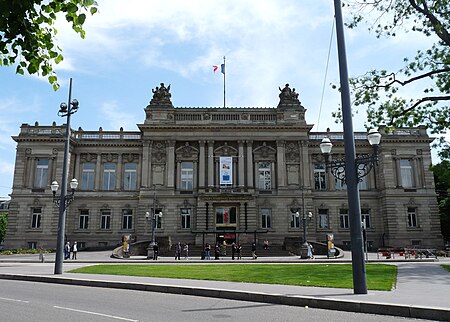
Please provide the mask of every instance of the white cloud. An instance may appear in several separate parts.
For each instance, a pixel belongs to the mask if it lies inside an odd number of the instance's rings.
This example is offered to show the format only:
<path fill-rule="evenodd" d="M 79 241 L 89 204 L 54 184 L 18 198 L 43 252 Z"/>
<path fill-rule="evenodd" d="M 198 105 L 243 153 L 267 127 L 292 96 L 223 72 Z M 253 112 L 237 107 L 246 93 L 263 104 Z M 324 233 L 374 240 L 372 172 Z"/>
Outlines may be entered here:
<path fill-rule="evenodd" d="M 135 124 L 141 123 L 142 116 L 134 115 L 124 108 L 118 105 L 118 103 L 114 101 L 102 103 L 101 112 L 104 118 L 108 123 L 108 128 L 104 128 L 104 130 L 111 130 L 118 131 L 121 127 L 126 131 L 134 131 L 138 130 Z"/>

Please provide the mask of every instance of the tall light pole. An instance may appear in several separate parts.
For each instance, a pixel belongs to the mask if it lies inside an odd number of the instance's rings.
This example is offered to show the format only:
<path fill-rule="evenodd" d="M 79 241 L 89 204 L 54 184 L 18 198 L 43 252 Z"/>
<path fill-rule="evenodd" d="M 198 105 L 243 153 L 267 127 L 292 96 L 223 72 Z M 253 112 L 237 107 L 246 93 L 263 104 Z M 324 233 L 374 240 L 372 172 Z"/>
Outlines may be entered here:
<path fill-rule="evenodd" d="M 162 212 L 156 213 L 157 198 L 156 197 L 156 187 L 155 185 L 153 196 L 153 206 L 152 213 L 146 212 L 145 216 L 147 220 L 151 219 L 151 242 L 148 247 L 147 250 L 147 259 L 150 259 L 154 258 L 154 247 L 156 243 L 155 235 L 157 227 L 157 220 L 163 216 Z"/>
<path fill-rule="evenodd" d="M 345 181 L 347 185 L 347 193 L 349 209 L 350 224 L 352 259 L 353 285 L 355 294 L 367 294 L 367 290 L 366 271 L 364 257 L 362 229 L 360 202 L 360 197 L 358 187 L 359 178 L 358 177 L 359 165 L 362 164 L 365 169 L 368 169 L 365 175 L 371 170 L 364 165 L 373 163 L 358 161 L 356 157 L 352 118 L 350 94 L 347 64 L 344 33 L 344 27 L 340 0 L 334 0 L 338 54 L 341 92 L 341 99 L 344 137 L 345 159 L 344 165 L 340 164 L 342 170 L 343 165 L 345 169 Z M 328 138 L 328 142 L 322 142 L 321 147 L 327 148 L 331 151 L 331 143 Z M 335 169 L 338 169 L 338 164 L 335 164 Z M 379 138 L 381 137 L 378 132 Z"/>
<path fill-rule="evenodd" d="M 307 240 L 307 219 L 311 220 L 312 216 L 313 216 L 312 212 L 308 212 L 308 213 L 307 217 L 305 211 L 304 190 L 304 188 L 302 185 L 301 190 L 301 199 L 302 203 L 301 214 L 300 214 L 299 210 L 301 209 L 297 208 L 292 208 L 290 209 L 293 214 L 294 214 L 296 218 L 300 218 L 301 215 L 302 225 L 303 237 L 303 242 L 300 247 L 300 256 L 303 260 L 304 259 L 308 258 L 308 248 L 309 248 Z"/>
<path fill-rule="evenodd" d="M 59 209 L 59 217 L 57 239 L 57 245 L 55 261 L 54 274 L 62 274 L 63 270 L 63 256 L 64 244 L 65 228 L 66 210 L 68 206 L 73 199 L 73 194 L 78 184 L 75 178 L 71 182 L 71 187 L 72 191 L 71 195 L 67 195 L 68 164 L 70 140 L 70 115 L 77 112 L 79 105 L 78 101 L 71 98 L 72 92 L 72 78 L 70 78 L 68 103 L 61 103 L 58 113 L 59 116 L 67 118 L 66 122 L 65 143 L 64 148 L 62 181 L 61 184 L 61 194 L 59 197 L 59 202 L 55 202 Z M 55 200 L 56 191 L 58 187 L 57 183 L 53 182 L 52 187 L 53 194 Z"/>

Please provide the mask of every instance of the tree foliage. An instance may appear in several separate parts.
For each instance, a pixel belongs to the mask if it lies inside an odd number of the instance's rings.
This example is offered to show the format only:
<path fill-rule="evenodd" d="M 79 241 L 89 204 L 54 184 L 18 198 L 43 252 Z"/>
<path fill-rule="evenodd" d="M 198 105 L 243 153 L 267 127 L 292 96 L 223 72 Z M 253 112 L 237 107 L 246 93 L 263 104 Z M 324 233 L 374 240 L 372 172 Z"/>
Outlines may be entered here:
<path fill-rule="evenodd" d="M 375 32 L 377 37 L 395 37 L 399 32 L 408 33 L 411 38 L 416 33 L 420 33 L 434 40 L 429 48 L 417 51 L 414 57 L 407 57 L 403 59 L 403 67 L 399 70 L 371 70 L 359 77 L 351 78 L 350 83 L 354 107 L 360 106 L 367 108 L 368 122 L 372 125 L 386 124 L 393 127 L 427 125 L 433 134 L 443 134 L 450 126 L 450 110 L 449 106 L 450 96 L 450 0 L 373 0 L 347 1 L 343 0 L 344 6 L 350 8 L 351 19 L 347 26 L 353 29 L 363 22 L 367 22 L 371 31 Z M 401 96 L 401 88 L 406 88 L 411 86 L 418 95 L 414 98 Z"/>
<path fill-rule="evenodd" d="M 438 197 L 439 209 L 441 221 L 441 225 L 442 233 L 444 237 L 447 241 L 450 241 L 450 161 L 446 160 L 432 167 L 432 172 L 433 170 L 435 180 L 436 192 Z"/>
<path fill-rule="evenodd" d="M 56 75 L 53 69 L 53 64 L 58 64 L 63 60 L 62 49 L 55 44 L 56 31 L 55 23 L 59 14 L 63 14 L 65 18 L 71 25 L 73 30 L 84 39 L 86 33 L 83 29 L 87 11 L 93 14 L 97 12 L 97 3 L 93 0 L 0 0 L 0 66 L 16 66 L 16 73 L 22 74 L 26 71 L 30 74 L 38 74 L 46 77 L 56 91 L 59 87 Z"/>
<path fill-rule="evenodd" d="M 0 212 L 0 243 L 3 242 L 4 238 L 6 234 L 7 225 L 8 221 L 8 214 L 4 212 Z"/>

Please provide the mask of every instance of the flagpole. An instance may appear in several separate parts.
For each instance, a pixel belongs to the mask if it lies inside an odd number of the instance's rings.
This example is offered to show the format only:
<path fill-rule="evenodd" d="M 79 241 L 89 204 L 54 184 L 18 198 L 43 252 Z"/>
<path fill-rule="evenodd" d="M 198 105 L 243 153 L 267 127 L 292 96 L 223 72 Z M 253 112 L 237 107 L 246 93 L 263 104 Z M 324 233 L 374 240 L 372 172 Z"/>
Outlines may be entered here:
<path fill-rule="evenodd" d="M 226 81 L 225 76 L 226 78 L 225 73 L 225 56 L 222 58 L 224 59 L 223 66 L 222 70 L 224 83 L 223 87 L 224 89 L 224 109 L 226 106 Z"/>

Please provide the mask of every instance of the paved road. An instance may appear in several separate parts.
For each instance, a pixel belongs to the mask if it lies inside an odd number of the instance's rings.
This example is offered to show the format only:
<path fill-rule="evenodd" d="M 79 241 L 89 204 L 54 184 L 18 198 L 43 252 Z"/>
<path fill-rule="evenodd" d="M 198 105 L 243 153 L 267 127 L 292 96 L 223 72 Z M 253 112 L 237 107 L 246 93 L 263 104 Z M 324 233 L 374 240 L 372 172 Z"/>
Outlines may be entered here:
<path fill-rule="evenodd" d="M 439 265 L 443 263 L 450 264 L 450 259 L 441 259 L 437 262 L 426 260 L 420 262 L 387 260 L 386 262 L 398 266 L 398 277 L 397 288 L 391 292 L 370 291 L 365 295 L 354 295 L 352 289 L 340 289 L 259 284 L 212 281 L 198 281 L 194 280 L 83 274 L 65 273 L 61 275 L 53 275 L 53 263 L 37 263 L 37 254 L 11 257 L 0 256 L 0 278 L 7 279 L 14 278 L 52 282 L 102 286 L 102 287 L 139 289 L 158 292 L 196 295 L 261 302 L 332 309 L 335 310 L 405 316 L 450 321 L 450 301 L 447 296 L 450 289 L 450 274 Z M 109 258 L 110 252 L 85 253 L 81 252 L 78 261 L 68 261 L 63 264 L 65 270 L 97 263 L 126 263 L 122 261 Z M 312 265 L 319 263 L 337 264 L 351 261 L 346 258 L 338 260 L 328 260 L 321 258 L 306 261 L 293 257 L 267 258 L 262 257 L 255 261 L 248 259 L 238 262 L 253 263 L 308 263 Z M 166 257 L 157 262 L 137 259 L 132 259 L 127 262 L 148 264 L 171 263 L 181 265 L 185 263 L 196 263 L 203 264 L 208 262 L 198 260 L 176 261 L 171 257 Z M 222 259 L 218 261 L 210 261 L 216 263 L 238 263 L 235 261 Z M 376 254 L 371 254 L 370 261 L 376 261 Z M 51 255 L 46 258 L 51 259 Z"/>
<path fill-rule="evenodd" d="M 404 318 L 344 312 L 298 307 L 201 297 L 137 291 L 109 289 L 40 283 L 0 280 L 0 317 L 2 321 L 16 322 L 33 321 L 64 322 L 79 321 L 192 321 L 198 322 L 205 321 L 246 321 L 251 322 L 274 321 L 374 321 L 399 322 L 409 320 Z"/>

